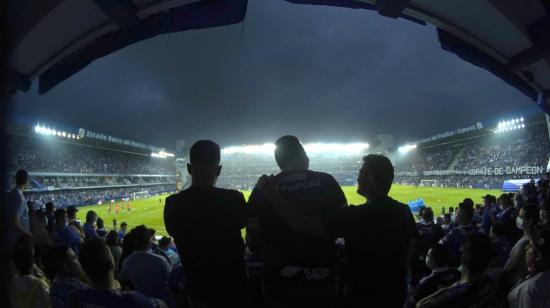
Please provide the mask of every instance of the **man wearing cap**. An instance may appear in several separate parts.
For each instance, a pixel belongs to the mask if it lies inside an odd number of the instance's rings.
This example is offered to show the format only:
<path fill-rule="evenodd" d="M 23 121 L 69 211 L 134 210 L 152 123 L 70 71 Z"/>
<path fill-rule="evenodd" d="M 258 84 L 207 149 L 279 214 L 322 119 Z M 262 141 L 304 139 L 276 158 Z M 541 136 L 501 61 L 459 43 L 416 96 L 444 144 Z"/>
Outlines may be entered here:
<path fill-rule="evenodd" d="M 489 234 L 491 226 L 495 222 L 497 214 L 500 213 L 501 210 L 496 203 L 496 197 L 488 194 L 483 196 L 484 202 L 484 211 L 482 220 L 481 224 L 481 228 L 485 234 Z"/>
<path fill-rule="evenodd" d="M 264 263 L 263 280 L 265 297 L 269 305 L 289 305 L 289 302 L 309 307 L 322 307 L 329 304 L 335 295 L 335 278 L 334 271 L 337 259 L 333 237 L 318 237 L 298 234 L 286 223 L 274 213 L 263 191 L 255 187 L 248 201 L 249 219 L 247 226 L 247 242 L 254 252 L 262 258 Z M 327 211 L 347 206 L 347 200 L 337 181 L 329 174 L 309 170 L 309 158 L 297 137 L 287 135 L 276 140 L 275 159 L 281 171 L 272 178 L 282 195 L 299 211 L 305 215 L 320 215 Z"/>
<path fill-rule="evenodd" d="M 7 194 L 7 216 L 9 220 L 10 226 L 8 230 L 8 238 L 9 242 L 8 247 L 10 248 L 14 246 L 19 238 L 33 238 L 30 230 L 29 213 L 25 197 L 23 193 L 28 181 L 28 173 L 24 170 L 17 170 L 15 177 L 16 186 Z"/>
<path fill-rule="evenodd" d="M 550 307 L 550 230 L 544 229 L 535 232 L 527 248 L 525 261 L 529 272 L 529 275 L 512 289 L 508 296 L 508 301 L 511 308 L 520 307 L 539 308 L 546 307 Z"/>

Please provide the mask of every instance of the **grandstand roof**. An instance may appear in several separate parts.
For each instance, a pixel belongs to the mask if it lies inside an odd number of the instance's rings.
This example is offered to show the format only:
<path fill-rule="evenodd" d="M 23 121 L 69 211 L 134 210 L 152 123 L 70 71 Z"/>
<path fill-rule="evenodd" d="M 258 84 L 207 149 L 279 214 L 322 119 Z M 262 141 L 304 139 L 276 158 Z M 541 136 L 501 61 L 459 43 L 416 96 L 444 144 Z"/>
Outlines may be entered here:
<path fill-rule="evenodd" d="M 115 1 L 93 0 L 8 0 L 8 22 L 10 26 L 9 56 L 10 78 L 15 88 L 26 92 L 30 87 L 30 81 L 39 78 L 39 93 L 45 93 L 59 83 L 86 66 L 92 61 L 136 42 L 164 33 L 219 26 L 241 22 L 246 12 L 247 0 L 121 0 Z M 441 47 L 466 61 L 490 71 L 538 103 L 543 110 L 550 114 L 550 4 L 544 0 L 490 0 L 484 1 L 466 0 L 285 0 L 297 4 L 325 5 L 378 11 L 381 15 L 393 18 L 401 17 L 422 24 L 428 23 L 436 26 Z"/>

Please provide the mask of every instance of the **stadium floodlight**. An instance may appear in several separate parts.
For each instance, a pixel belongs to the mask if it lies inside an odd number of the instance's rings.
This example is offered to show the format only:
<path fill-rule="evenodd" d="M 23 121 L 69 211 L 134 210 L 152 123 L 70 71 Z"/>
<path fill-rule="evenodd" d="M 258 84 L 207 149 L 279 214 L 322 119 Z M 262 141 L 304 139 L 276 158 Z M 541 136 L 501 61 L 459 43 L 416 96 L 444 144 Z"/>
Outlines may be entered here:
<path fill-rule="evenodd" d="M 316 143 L 307 143 L 303 145 L 306 152 L 313 154 L 329 153 L 334 154 L 347 154 L 360 153 L 369 148 L 369 144 L 365 143 L 322 143 L 318 142 Z M 226 154 L 242 153 L 247 154 L 265 154 L 272 155 L 277 147 L 272 143 L 265 143 L 258 145 L 254 145 L 232 146 L 223 148 L 221 153 Z"/>
<path fill-rule="evenodd" d="M 271 143 L 263 143 L 265 144 L 257 145 L 253 145 L 233 146 L 227 147 L 222 149 L 222 153 L 227 154 L 241 153 L 250 154 L 273 154 L 273 153 L 275 149 L 275 144 Z"/>
<path fill-rule="evenodd" d="M 407 144 L 398 148 L 398 152 L 402 153 L 406 153 L 417 148 L 417 145 L 415 144 Z"/>
<path fill-rule="evenodd" d="M 158 151 L 160 152 L 153 152 L 151 153 L 151 157 L 160 158 L 174 157 L 174 154 L 166 152 L 162 150 Z M 78 140 L 78 137 L 77 138 Z"/>
<path fill-rule="evenodd" d="M 523 116 L 519 118 L 511 119 L 498 122 L 497 127 L 493 130 L 495 134 L 497 134 L 514 130 L 525 128 L 524 120 Z"/>

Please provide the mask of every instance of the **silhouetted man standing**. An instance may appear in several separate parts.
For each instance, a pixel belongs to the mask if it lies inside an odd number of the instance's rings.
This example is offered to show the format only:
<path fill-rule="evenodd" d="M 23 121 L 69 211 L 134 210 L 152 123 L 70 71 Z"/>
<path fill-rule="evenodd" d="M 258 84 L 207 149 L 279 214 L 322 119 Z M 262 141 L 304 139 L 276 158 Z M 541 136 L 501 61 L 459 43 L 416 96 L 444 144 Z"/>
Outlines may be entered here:
<path fill-rule="evenodd" d="M 363 158 L 364 162 L 358 177 L 358 193 L 367 198 L 367 203 L 357 206 L 341 207 L 330 211 L 326 211 L 320 215 L 305 215 L 296 210 L 292 205 L 279 191 L 272 178 L 262 177 L 257 185 L 265 194 L 273 211 L 298 233 L 320 236 L 344 237 L 347 258 L 346 285 L 346 307 L 402 307 L 406 297 L 406 276 L 417 231 L 414 219 L 410 210 L 407 206 L 393 199 L 388 196 L 394 176 L 393 166 L 387 157 L 379 155 L 368 155 Z"/>
<path fill-rule="evenodd" d="M 334 243 L 335 237 L 329 236 L 313 236 L 297 233 L 271 209 L 279 205 L 275 204 L 271 206 L 261 190 L 255 188 L 250 197 L 248 204 L 250 218 L 247 227 L 247 244 L 260 256 L 264 263 L 263 279 L 265 300 L 269 307 L 327 307 L 331 305 L 336 293 L 335 283 L 336 247 Z M 336 180 L 329 174 L 308 170 L 309 160 L 303 147 L 295 136 L 283 136 L 276 141 L 275 158 L 281 172 L 272 178 L 279 191 L 297 211 L 304 215 L 322 215 L 326 212 L 347 206 L 346 198 Z"/>
<path fill-rule="evenodd" d="M 200 307 L 205 304 L 209 307 L 230 307 L 239 306 L 244 302 L 246 277 L 243 259 L 244 247 L 241 230 L 246 225 L 245 200 L 241 192 L 214 187 L 221 171 L 220 158 L 220 147 L 214 142 L 207 140 L 202 140 L 195 143 L 190 150 L 190 163 L 187 167 L 192 179 L 191 187 L 167 198 L 164 210 L 164 219 L 167 231 L 174 239 L 179 253 L 186 279 L 186 290 L 192 307 Z"/>

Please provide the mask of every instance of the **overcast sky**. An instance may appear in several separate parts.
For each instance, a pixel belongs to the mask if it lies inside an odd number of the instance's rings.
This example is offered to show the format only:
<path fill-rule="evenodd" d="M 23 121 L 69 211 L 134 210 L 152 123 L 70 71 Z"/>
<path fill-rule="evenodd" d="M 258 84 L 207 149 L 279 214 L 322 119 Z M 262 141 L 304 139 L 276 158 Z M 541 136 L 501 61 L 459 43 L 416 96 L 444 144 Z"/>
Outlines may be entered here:
<path fill-rule="evenodd" d="M 16 96 L 14 111 L 51 122 L 81 127 L 135 140 L 172 148 L 176 139 L 184 139 L 191 142 L 199 138 L 214 139 L 223 145 L 271 142 L 282 134 L 295 134 L 305 141 L 370 141 L 377 134 L 393 134 L 400 140 L 413 139 L 468 125 L 533 105 L 532 101 L 491 74 L 465 62 L 440 48 L 435 28 L 416 24 L 402 19 L 395 20 L 383 17 L 372 11 L 291 4 L 283 1 L 250 0 L 244 23 L 231 26 L 163 35 L 134 45 L 96 61 L 46 94 L 39 97 L 35 84 L 31 92 Z"/>

